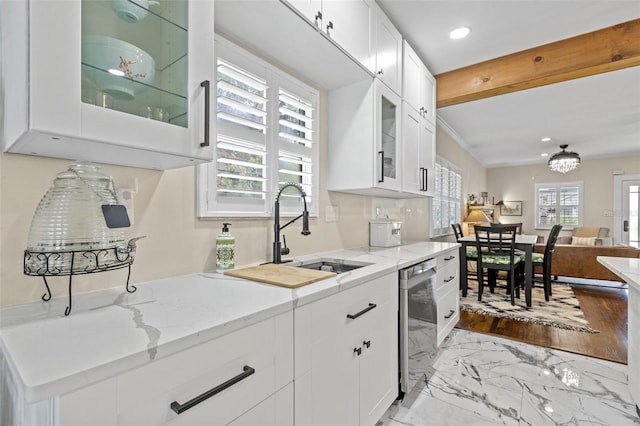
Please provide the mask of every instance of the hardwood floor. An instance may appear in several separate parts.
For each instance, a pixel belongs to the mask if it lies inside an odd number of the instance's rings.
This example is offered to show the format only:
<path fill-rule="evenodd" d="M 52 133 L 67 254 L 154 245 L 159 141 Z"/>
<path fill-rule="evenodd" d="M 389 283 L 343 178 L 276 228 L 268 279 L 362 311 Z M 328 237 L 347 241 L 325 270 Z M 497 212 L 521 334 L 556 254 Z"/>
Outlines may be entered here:
<path fill-rule="evenodd" d="M 582 310 L 591 327 L 600 330 L 600 333 L 590 333 L 560 329 L 555 327 L 535 324 L 461 311 L 459 321 L 456 327 L 467 330 L 495 335 L 537 345 L 571 352 L 620 363 L 627 364 L 627 318 L 628 290 L 615 288 L 584 285 L 572 285 L 576 297 L 579 301 Z"/>

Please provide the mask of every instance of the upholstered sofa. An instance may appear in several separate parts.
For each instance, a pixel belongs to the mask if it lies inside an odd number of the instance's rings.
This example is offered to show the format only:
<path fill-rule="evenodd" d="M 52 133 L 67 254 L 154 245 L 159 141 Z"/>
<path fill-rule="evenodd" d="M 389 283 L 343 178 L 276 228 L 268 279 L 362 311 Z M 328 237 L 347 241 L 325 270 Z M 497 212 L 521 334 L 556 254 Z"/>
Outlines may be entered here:
<path fill-rule="evenodd" d="M 615 281 L 620 281 L 619 277 L 597 262 L 597 256 L 625 257 L 636 258 L 640 258 L 640 250 L 631 247 L 623 246 L 601 246 L 561 244 L 556 244 L 552 259 L 552 263 L 551 272 L 552 276 L 558 276 Z M 544 252 L 545 244 L 536 244 L 535 252 Z"/>
<path fill-rule="evenodd" d="M 557 244 L 583 245 L 608 246 L 613 245 L 612 240 L 609 236 L 609 228 L 601 227 L 577 227 L 572 230 L 571 235 L 559 236 L 557 240 Z"/>

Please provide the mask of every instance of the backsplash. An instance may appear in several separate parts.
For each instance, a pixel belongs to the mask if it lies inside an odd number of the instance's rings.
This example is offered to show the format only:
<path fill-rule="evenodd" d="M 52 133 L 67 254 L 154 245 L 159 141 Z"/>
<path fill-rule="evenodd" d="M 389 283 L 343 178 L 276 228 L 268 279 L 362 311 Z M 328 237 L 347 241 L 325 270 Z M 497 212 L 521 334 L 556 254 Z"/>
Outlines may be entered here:
<path fill-rule="evenodd" d="M 191 167 L 161 172 L 152 170 L 106 165 L 100 165 L 105 174 L 111 175 L 117 188 L 132 188 L 137 181 L 137 191 L 134 196 L 134 216 L 129 235 L 133 237 L 147 235 L 138 244 L 137 254 L 131 270 L 131 284 L 137 284 L 146 281 L 185 274 L 215 270 L 215 242 L 222 222 L 231 222 L 236 240 L 236 267 L 270 260 L 271 251 L 273 219 L 242 219 L 198 220 L 195 215 L 195 169 Z M 46 289 L 41 278 L 23 275 L 23 253 L 26 247 L 29 229 L 36 206 L 49 187 L 56 174 L 70 165 L 73 161 L 14 154 L 1 153 L 0 158 L 2 177 L 0 188 L 0 306 L 39 301 Z M 331 192 L 320 191 L 320 217 L 310 219 L 311 236 L 303 237 L 297 229 L 297 223 L 286 229 L 287 244 L 293 256 L 344 248 L 368 246 L 368 222 L 375 218 L 373 205 L 390 215 L 400 215 L 409 236 L 414 240 L 428 238 L 429 201 L 425 199 L 409 200 L 389 200 Z M 78 293 L 112 287 L 126 286 L 126 269 L 99 274 L 78 276 L 73 281 L 73 293 Z M 47 279 L 54 297 L 67 295 L 68 276 Z M 325 206 L 340 206 L 337 222 L 326 216 Z"/>

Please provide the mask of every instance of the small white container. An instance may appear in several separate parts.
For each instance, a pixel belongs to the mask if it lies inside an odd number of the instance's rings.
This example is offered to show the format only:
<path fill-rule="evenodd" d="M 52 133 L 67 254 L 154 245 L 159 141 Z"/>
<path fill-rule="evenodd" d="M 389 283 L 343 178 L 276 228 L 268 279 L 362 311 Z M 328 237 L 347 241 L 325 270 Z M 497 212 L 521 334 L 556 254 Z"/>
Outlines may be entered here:
<path fill-rule="evenodd" d="M 392 247 L 401 245 L 401 233 L 402 221 L 394 221 L 386 220 L 384 221 L 374 221 L 370 222 L 370 246 L 375 247 Z"/>

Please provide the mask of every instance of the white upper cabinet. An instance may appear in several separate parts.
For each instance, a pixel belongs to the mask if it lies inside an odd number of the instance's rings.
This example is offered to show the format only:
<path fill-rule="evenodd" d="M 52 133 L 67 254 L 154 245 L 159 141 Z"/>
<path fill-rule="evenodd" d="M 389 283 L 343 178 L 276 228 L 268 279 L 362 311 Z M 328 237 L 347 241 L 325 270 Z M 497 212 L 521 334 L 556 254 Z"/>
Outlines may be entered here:
<path fill-rule="evenodd" d="M 374 73 L 397 94 L 401 96 L 402 80 L 402 36 L 380 7 L 376 3 L 376 12 L 375 41 L 374 49 L 375 51 L 375 65 L 373 69 Z"/>
<path fill-rule="evenodd" d="M 160 2 L 149 1 L 145 9 L 135 2 L 100 0 L 66 1 L 31 1 L 3 3 L 2 24 L 5 121 L 4 151 L 140 167 L 163 169 L 187 166 L 212 160 L 213 144 L 209 139 L 215 121 L 210 106 L 215 68 L 213 46 L 213 1 L 192 1 L 164 0 Z"/>
<path fill-rule="evenodd" d="M 428 196 L 434 196 L 435 173 L 435 80 L 421 60 L 408 43 L 404 40 L 403 71 L 403 160 L 404 164 L 403 173 L 403 192 Z"/>
<path fill-rule="evenodd" d="M 429 122 L 435 125 L 436 121 L 436 81 L 434 77 L 425 66 L 423 69 L 422 83 L 423 103 L 424 104 L 422 114 Z"/>
<path fill-rule="evenodd" d="M 331 91 L 328 97 L 329 107 L 328 190 L 391 197 L 403 197 L 401 191 L 401 98 L 378 79 L 372 79 Z"/>
<path fill-rule="evenodd" d="M 270 62 L 283 64 L 288 72 L 300 76 L 315 87 L 327 91 L 346 86 L 372 77 L 371 62 L 371 44 L 374 0 L 325 1 L 317 0 L 239 0 L 215 1 L 215 24 L 216 32 L 251 49 Z"/>
<path fill-rule="evenodd" d="M 435 88 L 436 84 L 435 79 L 409 44 L 404 40 L 403 77 L 403 99 L 423 117 L 431 123 L 435 125 L 435 97 L 436 93 Z"/>
<path fill-rule="evenodd" d="M 373 8 L 375 4 L 373 0 L 357 0 L 337 2 L 337 1 L 323 1 L 323 9 L 322 22 L 324 31 L 343 48 L 357 60 L 367 68 L 371 68 L 371 41 Z"/>
<path fill-rule="evenodd" d="M 435 182 L 435 127 L 425 119 L 404 100 L 403 105 L 402 153 L 403 163 L 402 192 L 425 196 L 434 196 Z"/>
<path fill-rule="evenodd" d="M 362 64 L 365 68 L 372 68 L 371 42 L 374 0 L 352 0 L 346 1 L 324 0 L 292 0 L 288 2 L 318 27 L 321 31 Z"/>
<path fill-rule="evenodd" d="M 287 0 L 287 2 L 297 10 L 309 20 L 313 22 L 318 28 L 322 28 L 322 14 L 323 0 Z"/>

